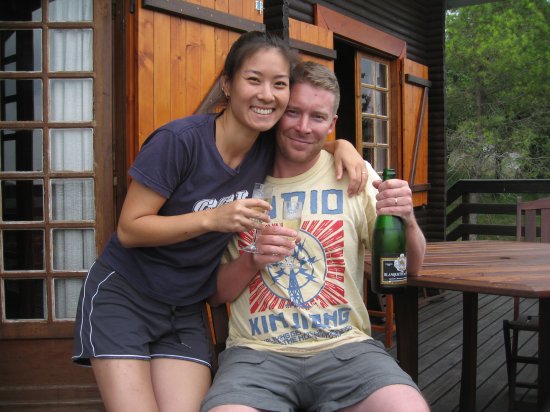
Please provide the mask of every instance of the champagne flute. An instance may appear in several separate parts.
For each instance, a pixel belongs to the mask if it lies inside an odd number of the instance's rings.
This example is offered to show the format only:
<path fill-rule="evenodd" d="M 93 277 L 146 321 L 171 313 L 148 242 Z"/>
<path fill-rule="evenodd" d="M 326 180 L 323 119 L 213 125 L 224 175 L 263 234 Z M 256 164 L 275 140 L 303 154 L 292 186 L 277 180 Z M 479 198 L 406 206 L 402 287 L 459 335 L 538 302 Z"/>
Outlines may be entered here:
<path fill-rule="evenodd" d="M 271 204 L 273 190 L 273 186 L 269 184 L 256 183 L 253 191 L 252 198 L 256 198 L 261 199 Z M 257 231 L 258 230 L 254 229 L 253 242 L 242 249 L 243 251 L 251 253 L 259 253 L 256 245 Z M 267 213 L 267 211 L 260 207 L 254 207 L 253 209 L 263 213 Z"/>
<path fill-rule="evenodd" d="M 300 231 L 302 216 L 303 202 L 296 200 L 285 200 L 283 203 L 283 227 L 292 229 L 298 232 Z M 286 256 L 283 261 L 279 264 L 284 267 L 293 267 L 294 265 L 290 256 Z M 294 240 L 293 237 L 289 239 Z"/>

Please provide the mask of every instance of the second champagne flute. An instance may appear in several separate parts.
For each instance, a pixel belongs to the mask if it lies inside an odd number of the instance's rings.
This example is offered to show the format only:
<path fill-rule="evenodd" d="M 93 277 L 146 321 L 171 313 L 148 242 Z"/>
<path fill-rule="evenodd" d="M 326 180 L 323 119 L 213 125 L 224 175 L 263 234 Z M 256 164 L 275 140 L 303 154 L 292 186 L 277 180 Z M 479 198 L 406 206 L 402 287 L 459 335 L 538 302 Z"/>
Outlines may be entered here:
<path fill-rule="evenodd" d="M 268 184 L 256 183 L 253 191 L 252 198 L 258 198 L 263 200 L 271 204 L 273 190 L 273 186 Z M 253 242 L 241 250 L 251 253 L 259 253 L 256 244 L 257 230 L 254 229 Z M 257 207 L 256 210 L 263 213 L 268 213 L 263 208 Z"/>
<path fill-rule="evenodd" d="M 283 203 L 283 227 L 292 229 L 298 232 L 300 231 L 302 216 L 303 203 L 301 201 L 293 200 L 285 200 Z M 292 260 L 290 256 L 286 256 L 280 265 L 284 267 L 290 267 L 294 266 Z"/>

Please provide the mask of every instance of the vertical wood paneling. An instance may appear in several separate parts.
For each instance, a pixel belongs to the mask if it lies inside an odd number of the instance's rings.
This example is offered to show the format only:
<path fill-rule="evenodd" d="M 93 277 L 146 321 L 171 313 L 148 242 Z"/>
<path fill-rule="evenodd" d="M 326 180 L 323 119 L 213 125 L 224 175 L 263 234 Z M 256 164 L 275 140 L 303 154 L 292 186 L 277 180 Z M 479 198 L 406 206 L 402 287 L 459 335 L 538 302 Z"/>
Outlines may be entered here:
<path fill-rule="evenodd" d="M 333 49 L 333 33 L 329 30 L 324 29 L 324 28 L 303 22 L 293 19 L 289 19 L 289 34 L 290 38 L 330 49 Z"/>
<path fill-rule="evenodd" d="M 186 113 L 185 100 L 186 102 L 186 59 L 184 46 L 187 42 L 186 33 L 186 22 L 177 17 L 171 17 L 171 45 L 172 43 L 170 65 L 171 69 L 170 76 L 171 80 L 170 97 L 170 108 L 171 118 L 176 118 L 183 117 Z"/>
<path fill-rule="evenodd" d="M 171 49 L 170 22 L 171 18 L 168 14 L 155 13 L 154 18 L 154 68 L 153 75 L 154 81 L 153 85 L 154 89 L 154 116 L 153 127 L 157 128 L 169 121 L 171 114 L 171 59 Z"/>
<path fill-rule="evenodd" d="M 201 24 L 191 21 L 187 21 L 186 46 L 186 103 L 186 113 L 191 114 L 193 112 L 200 102 L 202 97 L 200 94 L 200 79 L 202 67 L 201 54 Z"/>
<path fill-rule="evenodd" d="M 154 112 L 154 93 L 153 89 L 154 79 L 154 12 L 140 8 L 138 12 L 137 56 L 137 106 L 135 109 L 137 113 L 137 140 L 138 146 L 142 146 L 141 145 L 154 128 L 153 114 Z M 128 137 L 133 139 L 133 136 Z"/>
<path fill-rule="evenodd" d="M 215 6 L 214 8 L 219 11 L 226 12 L 228 12 L 229 9 L 228 0 L 216 0 L 215 2 Z"/>
<path fill-rule="evenodd" d="M 228 0 L 228 13 L 232 14 L 233 15 L 242 15 L 243 7 L 243 1 L 241 0 Z"/>
<path fill-rule="evenodd" d="M 200 84 L 200 91 L 199 98 L 193 109 L 194 113 L 202 100 L 202 97 L 207 95 L 210 89 L 216 80 L 219 73 L 216 68 L 216 54 L 215 50 L 216 46 L 215 35 L 216 29 L 212 26 L 203 25 L 201 27 L 201 52 L 202 62 Z"/>
<path fill-rule="evenodd" d="M 255 16 L 258 14 L 255 10 L 255 5 L 253 0 L 245 0 L 243 1 L 242 2 L 242 17 L 246 19 L 253 20 L 255 20 Z"/>
<path fill-rule="evenodd" d="M 204 24 L 201 24 L 201 53 L 202 61 L 200 77 L 200 94 L 198 102 L 192 112 L 194 112 L 201 101 L 203 96 L 208 93 L 216 75 L 215 56 L 215 27 Z M 216 9 L 216 0 L 202 0 L 201 5 L 212 9 Z"/>
<path fill-rule="evenodd" d="M 215 31 L 215 54 L 214 54 L 216 73 L 217 73 L 216 78 L 223 69 L 223 67 L 229 48 L 229 33 L 227 30 L 216 28 Z M 229 4 L 227 0 L 216 0 L 216 10 L 227 13 L 229 10 Z"/>
<path fill-rule="evenodd" d="M 229 48 L 229 33 L 225 30 L 219 29 L 215 29 L 215 52 L 214 56 L 215 62 L 216 73 L 221 73 Z"/>

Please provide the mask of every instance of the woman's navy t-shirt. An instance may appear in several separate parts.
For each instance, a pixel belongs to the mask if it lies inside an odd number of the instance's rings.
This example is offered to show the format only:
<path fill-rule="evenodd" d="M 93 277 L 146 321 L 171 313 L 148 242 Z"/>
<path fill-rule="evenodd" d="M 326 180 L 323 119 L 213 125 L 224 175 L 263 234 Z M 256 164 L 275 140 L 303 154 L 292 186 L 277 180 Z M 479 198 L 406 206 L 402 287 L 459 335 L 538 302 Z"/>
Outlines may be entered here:
<path fill-rule="evenodd" d="M 255 182 L 263 182 L 273 163 L 274 149 L 274 139 L 266 134 L 261 134 L 238 169 L 233 169 L 225 164 L 215 145 L 215 114 L 192 116 L 170 122 L 152 133 L 143 145 L 130 171 L 131 177 L 167 199 L 158 215 L 171 216 L 214 208 L 238 199 L 250 197 Z M 216 275 L 221 257 L 233 233 L 211 232 L 183 242 L 159 247 L 124 248 L 120 243 L 115 232 L 99 259 L 108 264 L 138 290 L 154 299 L 173 305 L 189 305 L 203 300 L 216 291 Z"/>

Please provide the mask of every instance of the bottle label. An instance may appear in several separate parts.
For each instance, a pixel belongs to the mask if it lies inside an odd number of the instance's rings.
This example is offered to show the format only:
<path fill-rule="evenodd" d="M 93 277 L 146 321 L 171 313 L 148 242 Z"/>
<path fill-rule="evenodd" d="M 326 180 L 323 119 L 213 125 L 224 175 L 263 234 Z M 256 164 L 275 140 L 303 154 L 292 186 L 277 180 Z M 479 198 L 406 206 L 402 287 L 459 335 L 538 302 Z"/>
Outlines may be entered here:
<path fill-rule="evenodd" d="M 393 286 L 402 285 L 406 285 L 407 281 L 407 273 L 406 269 L 407 265 L 407 260 L 405 254 L 401 253 L 402 254 L 388 255 L 383 256 L 380 258 L 381 270 L 381 277 L 380 281 L 381 285 L 388 285 Z"/>

